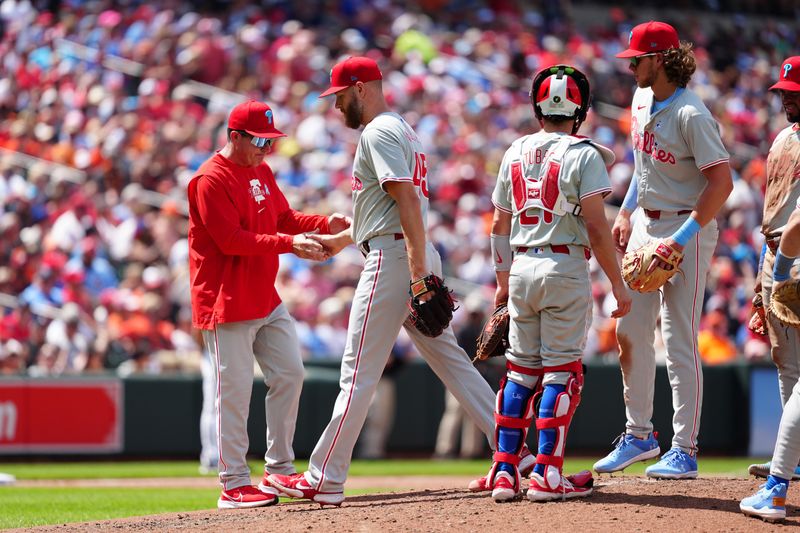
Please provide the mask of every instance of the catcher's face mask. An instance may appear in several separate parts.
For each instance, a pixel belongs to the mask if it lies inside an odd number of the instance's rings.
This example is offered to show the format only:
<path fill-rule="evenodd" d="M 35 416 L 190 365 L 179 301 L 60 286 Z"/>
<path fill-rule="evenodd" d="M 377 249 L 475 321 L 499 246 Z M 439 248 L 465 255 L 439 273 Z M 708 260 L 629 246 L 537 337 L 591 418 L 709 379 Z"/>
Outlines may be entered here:
<path fill-rule="evenodd" d="M 581 123 L 585 120 L 591 100 L 591 93 L 589 81 L 582 72 L 575 68 L 567 65 L 556 65 L 539 71 L 533 79 L 530 95 L 536 118 L 540 120 L 547 116 L 570 117 L 576 120 L 572 134 L 576 133 Z"/>

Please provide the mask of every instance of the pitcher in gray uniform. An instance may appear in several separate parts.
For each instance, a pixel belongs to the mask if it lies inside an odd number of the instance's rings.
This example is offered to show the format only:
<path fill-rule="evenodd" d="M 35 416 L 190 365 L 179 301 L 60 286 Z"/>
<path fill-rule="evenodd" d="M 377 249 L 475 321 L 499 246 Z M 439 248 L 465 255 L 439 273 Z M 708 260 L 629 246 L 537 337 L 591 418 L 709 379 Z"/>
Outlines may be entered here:
<path fill-rule="evenodd" d="M 510 326 L 506 376 L 501 382 L 496 404 L 496 452 L 488 478 L 494 500 L 500 502 L 515 499 L 521 492 L 521 478 L 517 465 L 531 423 L 536 414 L 538 453 L 526 497 L 535 502 L 590 496 L 593 482 L 589 471 L 565 478 L 562 473 L 567 433 L 580 401 L 584 378 L 581 360 L 591 320 L 592 301 L 588 262 L 592 250 L 611 283 L 618 307 L 611 315 L 618 318 L 628 313 L 631 303 L 616 259 L 611 232 L 605 214 L 603 198 L 611 192 L 606 166 L 614 162 L 613 152 L 583 137 L 575 137 L 587 113 L 591 98 L 589 80 L 577 69 L 564 64 L 545 68 L 534 77 L 530 100 L 543 129 L 515 140 L 503 157 L 492 199 L 495 209 L 491 239 L 497 282 L 495 304 L 508 303 Z"/>
<path fill-rule="evenodd" d="M 772 276 L 781 237 L 800 195 L 800 137 L 797 132 L 800 127 L 800 112 L 797 106 L 797 100 L 800 95 L 800 56 L 794 56 L 786 59 L 781 68 L 779 81 L 770 88 L 780 92 L 787 118 L 792 124 L 780 132 L 772 143 L 767 160 L 767 176 L 762 226 L 765 242 L 762 248 L 760 274 L 756 280 L 755 292 L 761 294 L 764 308 L 769 308 L 774 281 Z M 765 323 L 771 346 L 771 356 L 778 369 L 779 387 L 782 405 L 786 404 L 800 376 L 800 335 L 796 329 L 783 325 L 774 316 L 767 314 Z M 749 474 L 766 478 L 770 472 L 770 462 L 750 465 Z M 796 467 L 792 479 L 800 479 L 800 467 Z"/>
<path fill-rule="evenodd" d="M 405 320 L 408 316 L 409 282 L 433 273 L 442 276 L 441 260 L 434 247 L 426 242 L 426 225 L 429 192 L 426 156 L 415 132 L 402 117 L 388 108 L 382 90 L 382 75 L 375 61 L 364 57 L 351 57 L 337 64 L 331 72 L 331 87 L 320 96 L 336 95 L 336 106 L 344 115 L 346 125 L 354 129 L 364 126 L 355 155 L 352 182 L 354 212 L 352 228 L 335 236 L 315 236 L 328 253 L 334 254 L 354 241 L 365 256 L 364 268 L 359 280 L 350 314 L 347 340 L 341 368 L 340 392 L 334 406 L 332 418 L 313 451 L 307 472 L 294 475 L 269 475 L 268 482 L 288 497 L 310 499 L 324 505 L 340 505 L 344 499 L 343 490 L 355 444 L 364 422 L 370 402 L 400 328 L 404 327 L 420 353 L 491 441 L 494 428 L 493 409 L 494 393 L 457 343 L 451 326 L 436 338 L 425 337 Z M 527 455 L 528 467 L 532 466 L 533 456 Z"/>
<path fill-rule="evenodd" d="M 593 465 L 596 472 L 605 473 L 622 470 L 632 463 L 658 456 L 661 450 L 653 433 L 652 419 L 655 370 L 655 328 L 660 314 L 674 409 L 672 446 L 657 463 L 645 469 L 647 476 L 657 478 L 695 478 L 697 474 L 696 454 L 703 393 L 703 377 L 697 341 L 707 274 L 718 237 L 715 215 L 733 189 L 727 152 L 722 143 L 717 123 L 699 97 L 686 87 L 696 67 L 691 43 L 679 41 L 676 30 L 664 22 L 650 21 L 636 26 L 631 32 L 629 48 L 616 56 L 628 59 L 637 84 L 631 108 L 631 136 L 634 150 L 635 168 L 629 191 L 612 228 L 618 251 L 638 248 L 650 240 L 665 239 L 666 243 L 684 252 L 681 271 L 657 292 L 643 293 L 632 292 L 632 310 L 617 325 L 627 425 L 611 453 Z M 641 210 L 632 221 L 631 214 L 637 205 Z"/>

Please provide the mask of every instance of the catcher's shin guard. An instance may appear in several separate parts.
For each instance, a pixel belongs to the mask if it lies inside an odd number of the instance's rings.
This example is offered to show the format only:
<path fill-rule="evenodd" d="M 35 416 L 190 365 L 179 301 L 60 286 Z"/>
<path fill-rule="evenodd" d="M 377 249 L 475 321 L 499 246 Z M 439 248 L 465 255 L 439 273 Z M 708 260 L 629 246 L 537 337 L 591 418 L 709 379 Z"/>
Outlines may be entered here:
<path fill-rule="evenodd" d="M 497 396 L 495 418 L 495 452 L 493 456 L 493 464 L 487 478 L 489 487 L 494 487 L 495 477 L 498 471 L 502 470 L 512 474 L 515 480 L 515 490 L 519 491 L 521 482 L 518 467 L 520 460 L 520 454 L 524 446 L 529 429 L 534 416 L 534 390 L 518 384 L 503 377 Z M 537 376 L 535 383 L 539 381 Z"/>
<path fill-rule="evenodd" d="M 583 383 L 583 370 L 581 362 L 577 361 L 566 365 L 544 368 L 545 375 L 560 372 L 567 372 L 571 374 L 565 385 L 559 385 L 549 384 L 544 386 L 545 394 L 537 393 L 536 400 L 541 396 L 549 401 L 541 401 L 536 424 L 539 434 L 536 472 L 540 474 L 550 488 L 555 489 L 561 483 L 562 471 L 567 433 L 575 411 L 580 402 Z"/>

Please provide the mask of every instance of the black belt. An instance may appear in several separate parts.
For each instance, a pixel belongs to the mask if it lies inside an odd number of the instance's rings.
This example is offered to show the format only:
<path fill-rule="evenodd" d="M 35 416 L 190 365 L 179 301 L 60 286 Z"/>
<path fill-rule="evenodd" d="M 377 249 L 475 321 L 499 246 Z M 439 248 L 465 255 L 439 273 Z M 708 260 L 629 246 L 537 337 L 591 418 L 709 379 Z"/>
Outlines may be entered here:
<path fill-rule="evenodd" d="M 358 246 L 364 255 L 368 254 L 370 251 L 369 240 L 365 240 Z M 395 241 L 404 239 L 404 233 L 394 233 L 393 236 Z M 377 236 L 372 238 L 379 237 Z"/>
<path fill-rule="evenodd" d="M 672 212 L 658 210 L 654 210 L 644 209 L 644 211 L 648 218 L 656 220 L 660 219 L 663 215 L 665 216 Z M 690 214 L 693 210 L 680 210 L 675 214 L 680 215 Z"/>

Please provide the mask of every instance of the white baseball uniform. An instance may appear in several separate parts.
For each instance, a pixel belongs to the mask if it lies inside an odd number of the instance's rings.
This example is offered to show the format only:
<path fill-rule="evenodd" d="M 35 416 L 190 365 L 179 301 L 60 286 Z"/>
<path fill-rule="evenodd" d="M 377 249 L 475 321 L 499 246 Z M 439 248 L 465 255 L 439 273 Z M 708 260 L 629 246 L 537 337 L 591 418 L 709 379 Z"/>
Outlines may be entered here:
<path fill-rule="evenodd" d="M 509 337 L 510 347 L 505 356 L 514 364 L 530 368 L 554 367 L 577 361 L 582 357 L 591 320 L 591 292 L 588 264 L 589 239 L 583 218 L 569 213 L 559 217 L 540 208 L 523 209 L 528 195 L 523 180 L 538 180 L 546 154 L 562 141 L 571 144 L 562 157 L 559 188 L 568 202 L 575 206 L 590 195 L 610 193 L 610 182 L 600 151 L 588 142 L 571 143 L 575 138 L 563 133 L 540 132 L 517 139 L 505 153 L 492 198 L 495 208 L 513 214 L 510 243 L 515 253 L 510 272 L 508 309 L 511 319 Z"/>
<path fill-rule="evenodd" d="M 768 245 L 761 272 L 762 298 L 765 308 L 769 307 L 773 284 L 773 269 L 776 253 L 782 233 L 800 197 L 800 131 L 796 123 L 779 132 L 771 147 L 767 160 L 767 174 L 762 231 Z M 786 404 L 796 384 L 800 378 L 800 336 L 797 329 L 784 325 L 771 314 L 767 314 L 768 330 L 770 341 L 772 358 L 778 368 L 779 384 L 782 404 Z"/>
<path fill-rule="evenodd" d="M 702 402 L 703 378 L 697 340 L 707 274 L 718 237 L 717 223 L 713 220 L 686 244 L 681 274 L 675 276 L 659 292 L 645 293 L 631 292 L 632 310 L 618 322 L 617 327 L 628 433 L 644 438 L 653 430 L 652 419 L 655 372 L 654 330 L 660 314 L 667 353 L 667 369 L 672 389 L 674 416 L 672 445 L 690 454 L 696 453 Z M 638 88 L 634 94 L 631 110 L 631 131 L 638 184 L 638 206 L 644 210 L 643 216 L 635 218 L 627 249 L 636 249 L 651 240 L 671 237 L 685 221 L 708 182 L 701 171 L 727 162 L 729 156 L 721 141 L 718 125 L 699 97 L 690 90 L 684 89 L 666 106 L 652 113 L 654 95 L 650 88 Z"/>
<path fill-rule="evenodd" d="M 420 198 L 421 216 L 425 224 L 428 205 L 427 171 L 425 155 L 416 133 L 397 113 L 387 112 L 377 116 L 364 128 L 356 151 L 352 181 L 354 208 L 353 239 L 365 255 L 364 268 L 358 283 L 350 314 L 347 340 L 341 368 L 340 392 L 335 403 L 331 420 L 317 443 L 310 459 L 306 480 L 316 490 L 324 492 L 341 492 L 348 472 L 354 446 L 364 422 L 370 402 L 400 328 L 404 326 L 420 353 L 485 434 L 489 443 L 493 442 L 494 420 L 494 393 L 457 343 L 451 326 L 438 337 L 428 339 L 407 323 L 410 273 L 397 203 L 382 188 L 389 181 L 414 183 Z M 427 244 L 426 251 L 429 270 L 442 276 L 441 260 L 433 245 Z"/>

